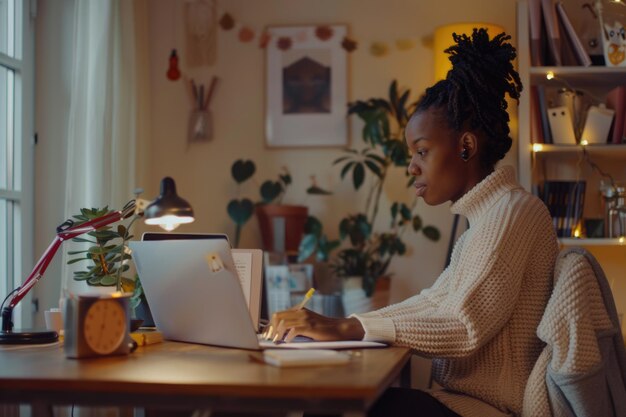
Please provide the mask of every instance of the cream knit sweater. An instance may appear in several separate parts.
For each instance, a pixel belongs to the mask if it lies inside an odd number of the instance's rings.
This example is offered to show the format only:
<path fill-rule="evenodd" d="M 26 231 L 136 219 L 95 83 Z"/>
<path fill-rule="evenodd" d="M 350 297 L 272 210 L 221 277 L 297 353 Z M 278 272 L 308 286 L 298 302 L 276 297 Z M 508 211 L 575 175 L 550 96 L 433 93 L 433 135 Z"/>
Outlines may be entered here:
<path fill-rule="evenodd" d="M 444 389 L 431 394 L 463 417 L 486 417 L 492 415 L 520 414 L 526 381 L 543 346 L 535 334 L 551 292 L 555 259 L 559 249 L 548 210 L 540 200 L 525 191 L 516 181 L 512 167 L 505 167 L 496 170 L 451 206 L 451 211 L 468 217 L 470 227 L 455 244 L 450 264 L 431 287 L 404 301 L 370 313 L 357 315 L 365 330 L 365 340 L 382 341 L 414 349 L 418 354 L 433 358 L 433 376 Z"/>

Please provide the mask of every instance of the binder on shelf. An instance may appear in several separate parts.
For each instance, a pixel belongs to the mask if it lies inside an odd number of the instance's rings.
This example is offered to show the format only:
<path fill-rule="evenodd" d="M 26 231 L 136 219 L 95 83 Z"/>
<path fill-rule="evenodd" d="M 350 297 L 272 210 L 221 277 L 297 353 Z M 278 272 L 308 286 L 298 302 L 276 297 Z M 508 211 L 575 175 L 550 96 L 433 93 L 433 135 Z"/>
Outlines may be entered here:
<path fill-rule="evenodd" d="M 539 95 L 537 86 L 531 86 L 530 97 L 530 109 L 531 143 L 545 143 L 544 133 L 543 131 L 541 110 L 539 100 Z"/>
<path fill-rule="evenodd" d="M 554 0 L 541 0 L 542 10 L 547 33 L 548 47 L 553 64 L 557 66 L 562 66 L 561 47 L 561 40 L 554 2 Z"/>
<path fill-rule="evenodd" d="M 544 140 L 544 143 L 549 144 L 553 143 L 552 135 L 548 119 L 548 115 L 547 100 L 546 91 L 544 86 L 538 85 L 540 86 L 536 86 L 538 101 L 540 117 L 541 117 L 541 123 Z"/>
<path fill-rule="evenodd" d="M 541 9 L 541 0 L 529 0 L 528 4 L 529 8 L 529 17 L 531 64 L 533 66 L 542 66 L 546 63 L 544 61 L 545 47 L 545 40 L 546 38 L 545 27 L 543 23 Z"/>
<path fill-rule="evenodd" d="M 572 24 L 562 3 L 560 0 L 556 5 L 558 20 L 562 29 L 563 37 L 565 41 L 564 44 L 568 46 L 575 59 L 574 65 L 591 66 L 592 62 Z"/>
<path fill-rule="evenodd" d="M 626 133 L 626 85 L 622 85 L 612 89 L 607 95 L 606 102 L 607 107 L 615 111 L 613 126 L 610 134 L 609 135 L 609 143 L 616 144 L 624 143 L 624 137 Z"/>

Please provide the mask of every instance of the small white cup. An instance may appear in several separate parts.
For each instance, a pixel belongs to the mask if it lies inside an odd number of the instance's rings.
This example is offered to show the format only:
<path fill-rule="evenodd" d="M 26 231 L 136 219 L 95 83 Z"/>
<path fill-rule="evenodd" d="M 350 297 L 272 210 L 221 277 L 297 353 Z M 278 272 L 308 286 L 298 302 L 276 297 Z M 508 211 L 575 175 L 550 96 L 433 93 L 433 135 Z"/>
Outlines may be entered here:
<path fill-rule="evenodd" d="M 58 308 L 52 308 L 52 309 L 44 311 L 44 315 L 46 327 L 49 330 L 53 330 L 60 333 L 63 328 L 63 320 L 61 310 Z"/>

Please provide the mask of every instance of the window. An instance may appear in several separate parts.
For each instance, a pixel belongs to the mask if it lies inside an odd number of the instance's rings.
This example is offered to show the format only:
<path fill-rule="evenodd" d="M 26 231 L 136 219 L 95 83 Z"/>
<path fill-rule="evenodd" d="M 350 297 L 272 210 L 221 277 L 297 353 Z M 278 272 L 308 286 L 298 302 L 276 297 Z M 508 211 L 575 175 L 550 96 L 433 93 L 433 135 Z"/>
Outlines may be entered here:
<path fill-rule="evenodd" d="M 33 24 L 28 15 L 24 13 L 30 3 L 26 0 L 0 0 L 0 300 L 4 300 L 9 291 L 21 284 L 24 277 L 24 270 L 32 265 L 32 217 L 33 173 L 31 140 L 33 133 L 33 109 L 32 89 L 33 83 L 32 36 Z M 20 305 L 14 313 L 14 320 L 20 328 L 22 323 L 24 306 Z"/>

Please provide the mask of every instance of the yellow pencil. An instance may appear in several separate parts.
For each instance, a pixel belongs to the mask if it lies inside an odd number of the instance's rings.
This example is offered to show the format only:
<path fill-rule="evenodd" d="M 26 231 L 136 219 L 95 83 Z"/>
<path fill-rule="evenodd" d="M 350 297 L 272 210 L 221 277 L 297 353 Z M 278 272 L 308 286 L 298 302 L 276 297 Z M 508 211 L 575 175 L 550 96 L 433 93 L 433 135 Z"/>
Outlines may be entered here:
<path fill-rule="evenodd" d="M 293 308 L 295 310 L 299 310 L 303 308 L 304 308 L 308 301 L 309 301 L 316 290 L 314 288 L 310 288 L 305 295 L 303 299 L 298 305 Z"/>

